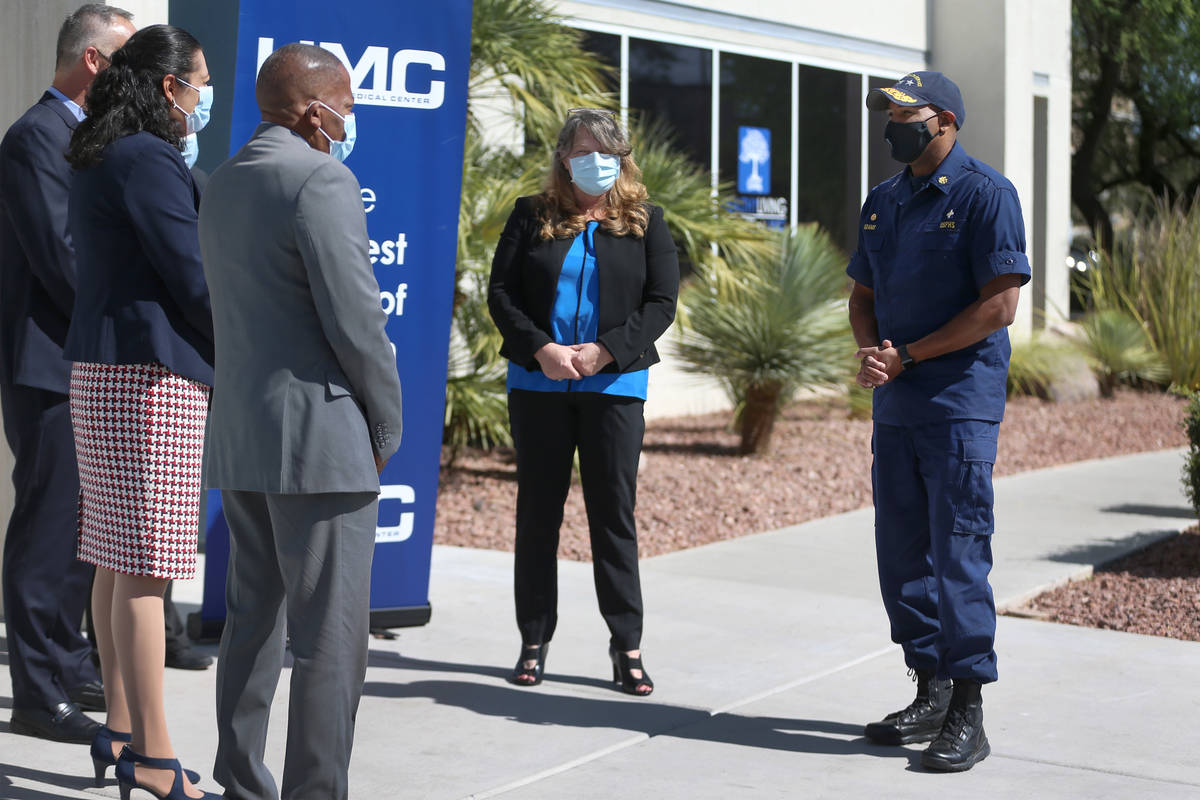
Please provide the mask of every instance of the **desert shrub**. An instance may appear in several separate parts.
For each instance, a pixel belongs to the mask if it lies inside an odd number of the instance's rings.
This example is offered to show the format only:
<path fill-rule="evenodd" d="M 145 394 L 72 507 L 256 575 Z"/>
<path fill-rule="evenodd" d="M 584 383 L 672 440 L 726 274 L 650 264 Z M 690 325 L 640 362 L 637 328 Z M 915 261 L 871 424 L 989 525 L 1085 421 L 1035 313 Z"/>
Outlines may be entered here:
<path fill-rule="evenodd" d="M 1158 201 L 1146 207 L 1127 232 L 1118 237 L 1110 252 L 1102 256 L 1098 265 L 1088 271 L 1088 287 L 1096 310 L 1117 310 L 1127 312 L 1145 328 L 1158 352 L 1167 364 L 1171 385 L 1181 390 L 1196 391 L 1200 388 L 1200 302 L 1200 202 L 1180 200 L 1173 204 Z"/>
<path fill-rule="evenodd" d="M 1186 494 L 1198 516 L 1200 516 L 1200 393 L 1194 393 L 1187 407 L 1185 419 L 1185 427 L 1190 444 L 1188 452 L 1185 457 L 1185 464 L 1183 474 L 1183 482 Z"/>
<path fill-rule="evenodd" d="M 1049 397 L 1049 388 L 1055 377 L 1061 374 L 1073 355 L 1073 349 L 1069 342 L 1043 334 L 1013 342 L 1007 381 L 1007 392 L 1009 396 L 1032 396 L 1044 398 Z"/>

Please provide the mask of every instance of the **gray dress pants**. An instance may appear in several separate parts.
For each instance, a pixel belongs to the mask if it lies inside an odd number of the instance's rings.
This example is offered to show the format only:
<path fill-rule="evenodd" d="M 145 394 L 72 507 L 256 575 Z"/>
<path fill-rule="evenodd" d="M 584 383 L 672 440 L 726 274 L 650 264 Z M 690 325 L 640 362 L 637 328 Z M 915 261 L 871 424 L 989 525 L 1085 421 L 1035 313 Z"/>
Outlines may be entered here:
<path fill-rule="evenodd" d="M 269 712 L 284 661 L 285 633 L 290 637 L 293 657 L 282 795 L 286 800 L 335 800 L 348 797 L 348 770 L 354 734 L 354 722 L 365 676 L 369 630 L 369 587 L 377 514 L 376 493 L 343 493 L 284 495 L 222 490 L 222 501 L 231 536 L 226 591 L 227 617 L 221 640 L 217 670 L 217 721 L 219 740 L 213 776 L 225 789 L 225 797 L 240 800 L 276 800 L 280 795 L 264 761 Z"/>

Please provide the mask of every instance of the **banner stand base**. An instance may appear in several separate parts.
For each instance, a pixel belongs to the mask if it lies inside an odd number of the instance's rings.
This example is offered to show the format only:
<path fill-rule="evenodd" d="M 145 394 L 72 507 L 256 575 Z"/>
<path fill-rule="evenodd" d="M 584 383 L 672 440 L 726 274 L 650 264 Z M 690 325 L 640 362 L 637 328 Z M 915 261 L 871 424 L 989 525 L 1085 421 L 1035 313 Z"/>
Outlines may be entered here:
<path fill-rule="evenodd" d="M 421 606 L 378 609 L 371 610 L 369 626 L 371 630 L 421 626 L 427 624 L 431 618 L 431 604 Z M 194 641 L 202 643 L 213 643 L 219 641 L 225 622 L 224 618 L 203 618 L 199 612 L 192 612 L 187 617 L 187 635 Z"/>
<path fill-rule="evenodd" d="M 372 609 L 370 613 L 370 629 L 382 629 L 421 626 L 427 624 L 431 618 L 431 605 L 427 604 L 422 606 L 376 609 Z"/>

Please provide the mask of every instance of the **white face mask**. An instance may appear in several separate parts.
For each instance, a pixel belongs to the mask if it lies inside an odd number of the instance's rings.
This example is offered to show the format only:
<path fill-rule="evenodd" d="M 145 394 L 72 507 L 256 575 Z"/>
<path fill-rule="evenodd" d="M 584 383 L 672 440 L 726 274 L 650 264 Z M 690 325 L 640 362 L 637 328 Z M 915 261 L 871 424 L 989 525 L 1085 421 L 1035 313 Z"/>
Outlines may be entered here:
<path fill-rule="evenodd" d="M 604 194 L 613 186 L 620 172 L 620 158 L 614 155 L 594 152 L 569 159 L 572 181 L 585 193 L 592 196 L 599 196 Z"/>
<path fill-rule="evenodd" d="M 344 139 L 339 141 L 332 138 L 322 129 L 318 129 L 330 143 L 330 154 L 338 160 L 344 162 L 352 152 L 356 139 L 356 121 L 353 112 L 349 113 L 344 116 L 335 111 L 322 101 L 317 100 L 309 104 L 319 104 L 344 122 Z"/>
<path fill-rule="evenodd" d="M 214 95 L 214 90 L 212 86 L 197 87 L 177 77 L 179 83 L 194 89 L 199 93 L 199 101 L 192 112 L 187 112 L 176 103 L 172 101 L 175 108 L 185 115 L 185 132 L 189 135 L 199 132 L 206 126 L 210 118 Z"/>

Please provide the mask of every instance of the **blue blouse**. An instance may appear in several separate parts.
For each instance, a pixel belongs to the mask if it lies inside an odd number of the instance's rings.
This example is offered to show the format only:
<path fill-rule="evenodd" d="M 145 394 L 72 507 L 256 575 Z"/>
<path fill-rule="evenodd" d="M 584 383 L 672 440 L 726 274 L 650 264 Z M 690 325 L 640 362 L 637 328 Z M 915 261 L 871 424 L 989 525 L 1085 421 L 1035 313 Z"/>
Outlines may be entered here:
<path fill-rule="evenodd" d="M 598 334 L 597 302 L 599 286 L 593 234 L 599 223 L 592 221 L 575 239 L 565 257 L 558 281 L 555 301 L 551 316 L 552 333 L 556 344 L 566 345 L 596 341 Z M 599 373 L 576 380 L 553 380 L 540 371 L 527 369 L 510 361 L 506 388 L 546 392 L 588 392 L 647 399 L 648 373 L 646 369 L 625 373 Z"/>

